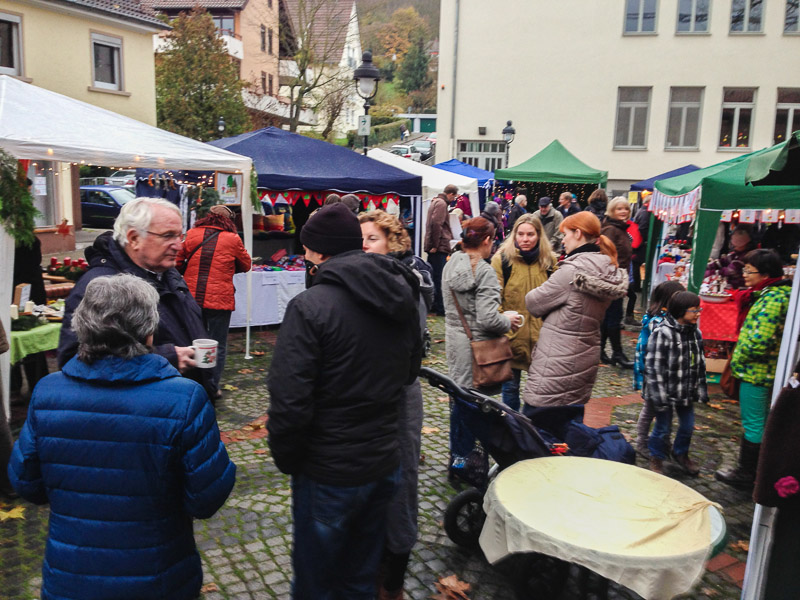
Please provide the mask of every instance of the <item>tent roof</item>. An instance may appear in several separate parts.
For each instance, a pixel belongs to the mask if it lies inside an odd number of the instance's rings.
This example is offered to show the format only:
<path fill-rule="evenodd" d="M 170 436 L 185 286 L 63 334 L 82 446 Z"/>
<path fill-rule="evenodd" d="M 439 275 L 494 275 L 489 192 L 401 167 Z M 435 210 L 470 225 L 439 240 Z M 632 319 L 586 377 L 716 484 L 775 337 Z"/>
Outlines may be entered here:
<path fill-rule="evenodd" d="M 421 178 L 404 171 L 385 165 L 346 148 L 272 127 L 210 142 L 212 146 L 227 149 L 252 158 L 258 175 L 258 187 L 276 190 L 328 190 L 346 193 L 362 192 L 375 194 L 392 193 L 407 196 L 421 195 Z"/>
<path fill-rule="evenodd" d="M 479 185 L 482 186 L 488 182 L 494 180 L 494 172 L 487 171 L 466 163 L 460 161 L 456 159 L 452 159 L 447 161 L 433 165 L 433 167 L 469 177 L 477 179 Z"/>
<path fill-rule="evenodd" d="M 250 159 L 146 124 L 141 122 L 69 97 L 2 75 L 0 79 L 0 146 L 18 159 L 50 160 L 122 167 L 175 168 L 205 170 L 247 170 L 250 165 Z M 42 118 L 49 114 L 53 118 Z"/>
<path fill-rule="evenodd" d="M 531 158 L 517 166 L 495 171 L 495 178 L 505 180 L 541 182 L 595 184 L 604 184 L 607 180 L 607 172 L 591 168 L 572 154 L 556 139 L 545 148 Z"/>
<path fill-rule="evenodd" d="M 795 131 L 785 141 L 774 146 L 755 156 L 750 160 L 745 178 L 747 182 L 756 185 L 800 185 L 800 131 Z"/>
<path fill-rule="evenodd" d="M 459 187 L 459 193 L 466 194 L 478 191 L 478 183 L 476 179 L 428 166 L 374 147 L 368 151 L 368 156 L 373 159 L 417 175 L 421 176 L 423 186 L 427 188 L 426 196 L 433 196 L 442 192 L 448 184 L 453 184 Z"/>
<path fill-rule="evenodd" d="M 631 191 L 641 191 L 646 190 L 653 191 L 654 183 L 657 181 L 674 177 L 699 170 L 701 168 L 692 164 L 691 164 L 669 171 L 635 183 L 630 186 Z"/>

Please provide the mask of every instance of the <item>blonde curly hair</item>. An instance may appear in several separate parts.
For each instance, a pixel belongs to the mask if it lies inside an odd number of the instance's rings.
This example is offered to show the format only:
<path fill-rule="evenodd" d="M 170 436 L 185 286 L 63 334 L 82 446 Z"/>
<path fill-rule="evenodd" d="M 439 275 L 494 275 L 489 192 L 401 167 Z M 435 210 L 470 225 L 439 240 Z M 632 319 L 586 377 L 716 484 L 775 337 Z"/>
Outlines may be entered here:
<path fill-rule="evenodd" d="M 389 214 L 382 210 L 373 210 L 358 214 L 359 223 L 372 223 L 380 229 L 387 238 L 387 247 L 389 252 L 404 252 L 411 249 L 411 241 L 408 234 L 397 217 Z"/>

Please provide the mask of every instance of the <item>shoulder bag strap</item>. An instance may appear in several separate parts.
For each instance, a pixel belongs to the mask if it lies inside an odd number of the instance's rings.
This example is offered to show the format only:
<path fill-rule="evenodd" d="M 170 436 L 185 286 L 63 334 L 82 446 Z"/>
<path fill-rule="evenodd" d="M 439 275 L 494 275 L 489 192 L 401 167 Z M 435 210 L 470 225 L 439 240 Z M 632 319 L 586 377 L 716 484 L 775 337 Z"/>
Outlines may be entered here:
<path fill-rule="evenodd" d="M 197 251 L 201 249 L 204 245 L 212 240 L 218 236 L 223 230 L 217 230 L 217 231 L 202 241 L 199 245 L 194 248 L 191 252 L 184 260 L 184 268 L 188 267 L 189 261 Z"/>
<path fill-rule="evenodd" d="M 468 325 L 462 310 L 456 296 L 454 290 L 450 290 L 457 309 L 461 322 L 466 334 L 470 341 L 473 341 L 473 336 L 471 331 Z"/>

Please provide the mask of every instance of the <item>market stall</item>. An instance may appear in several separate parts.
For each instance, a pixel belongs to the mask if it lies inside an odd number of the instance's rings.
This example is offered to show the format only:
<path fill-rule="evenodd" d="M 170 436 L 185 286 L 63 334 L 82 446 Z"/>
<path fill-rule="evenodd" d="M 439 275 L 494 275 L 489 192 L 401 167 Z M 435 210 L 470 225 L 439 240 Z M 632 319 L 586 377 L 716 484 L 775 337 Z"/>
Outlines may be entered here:
<path fill-rule="evenodd" d="M 476 179 L 479 187 L 479 201 L 480 207 L 482 210 L 487 197 L 495 183 L 494 177 L 494 173 L 460 161 L 456 159 L 452 159 L 447 161 L 433 165 L 433 167 L 457 174 Z"/>
<path fill-rule="evenodd" d="M 177 168 L 197 170 L 220 170 L 241 175 L 243 183 L 242 196 L 248 199 L 251 163 L 249 158 L 207 145 L 63 95 L 34 86 L 5 75 L 0 75 L 0 147 L 17 159 L 57 161 L 74 165 L 89 164 L 159 168 Z M 0 226 L 0 254 L 6 258 L 7 268 L 0 270 L 0 304 L 10 307 L 13 267 L 14 241 Z M 4 401 L 8 403 L 9 367 L 9 353 L 0 356 Z M 243 216 L 249 228 L 252 214 L 250 202 L 244 202 Z M 9 314 L 5 310 L 0 315 L 6 331 L 10 331 Z"/>

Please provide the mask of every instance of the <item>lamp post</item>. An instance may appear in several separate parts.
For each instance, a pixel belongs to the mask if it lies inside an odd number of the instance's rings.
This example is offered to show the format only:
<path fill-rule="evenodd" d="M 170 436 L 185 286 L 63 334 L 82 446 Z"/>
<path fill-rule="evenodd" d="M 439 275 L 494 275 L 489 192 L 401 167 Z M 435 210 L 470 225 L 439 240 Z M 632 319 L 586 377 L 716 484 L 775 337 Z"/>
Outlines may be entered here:
<path fill-rule="evenodd" d="M 224 134 L 226 126 L 224 119 L 224 117 L 220 117 L 218 122 L 217 124 L 217 128 L 220 134 L 220 135 Z"/>
<path fill-rule="evenodd" d="M 362 56 L 362 63 L 354 70 L 354 78 L 358 95 L 365 100 L 364 106 L 365 114 L 365 129 L 363 154 L 367 155 L 367 149 L 369 133 L 369 117 L 368 117 L 370 105 L 369 101 L 374 98 L 377 92 L 377 85 L 380 78 L 380 71 L 374 65 L 372 61 L 372 53 L 369 51 L 365 51 Z"/>
<path fill-rule="evenodd" d="M 509 166 L 509 146 L 513 141 L 516 133 L 511 120 L 508 120 L 506 127 L 503 128 L 502 132 L 503 138 L 506 144 L 506 168 L 510 167 Z"/>

